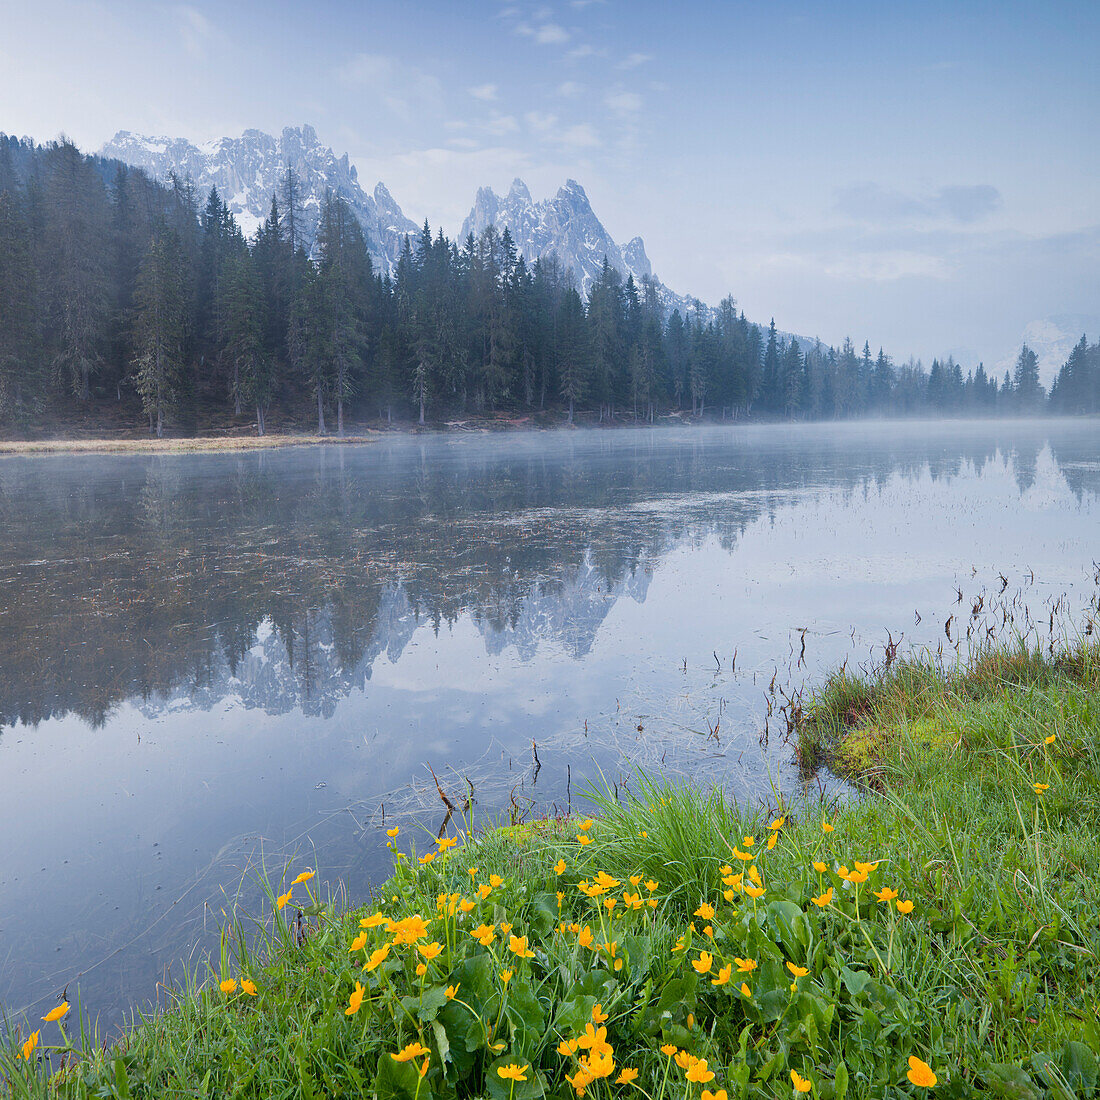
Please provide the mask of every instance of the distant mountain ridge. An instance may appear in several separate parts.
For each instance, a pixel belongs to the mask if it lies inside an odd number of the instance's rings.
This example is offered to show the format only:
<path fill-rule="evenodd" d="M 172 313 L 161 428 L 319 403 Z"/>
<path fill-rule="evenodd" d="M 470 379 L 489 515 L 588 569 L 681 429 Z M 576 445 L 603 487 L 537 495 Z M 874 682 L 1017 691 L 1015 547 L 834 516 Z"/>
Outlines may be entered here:
<path fill-rule="evenodd" d="M 121 130 L 101 148 L 100 155 L 144 169 L 152 176 L 163 181 L 172 173 L 190 177 L 204 199 L 210 187 L 216 187 L 246 236 L 251 236 L 269 213 L 273 194 L 280 193 L 287 168 L 292 167 L 298 178 L 306 239 L 312 241 L 324 193 L 327 187 L 345 199 L 361 225 L 369 252 L 384 272 L 396 265 L 406 235 L 419 229 L 404 213 L 381 181 L 371 194 L 364 191 L 346 153 L 341 158 L 320 142 L 312 126 L 284 127 L 278 138 L 258 130 L 248 129 L 238 138 L 224 138 L 196 145 L 184 139 L 142 136 Z"/>

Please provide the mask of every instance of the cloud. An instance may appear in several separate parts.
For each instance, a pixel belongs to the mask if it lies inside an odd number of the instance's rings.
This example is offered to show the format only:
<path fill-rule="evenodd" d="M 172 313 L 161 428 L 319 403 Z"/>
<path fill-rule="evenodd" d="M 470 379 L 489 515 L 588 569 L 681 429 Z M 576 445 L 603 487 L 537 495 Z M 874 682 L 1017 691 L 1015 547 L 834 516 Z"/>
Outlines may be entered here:
<path fill-rule="evenodd" d="M 653 60 L 653 55 L 639 52 L 634 52 L 618 63 L 616 67 L 621 70 L 630 70 L 650 61 Z"/>
<path fill-rule="evenodd" d="M 606 50 L 598 50 L 589 44 L 583 43 L 569 50 L 566 56 L 569 60 L 581 60 L 589 57 L 606 56 Z"/>
<path fill-rule="evenodd" d="M 198 58 L 205 56 L 206 48 L 216 37 L 213 24 L 201 11 L 189 5 L 177 5 L 174 10 L 181 38 L 185 49 L 192 56 Z"/>
<path fill-rule="evenodd" d="M 530 129 L 536 133 L 545 134 L 554 130 L 558 123 L 558 118 L 555 114 L 544 112 L 532 111 L 525 114 L 524 119 Z"/>
<path fill-rule="evenodd" d="M 943 257 L 913 251 L 895 250 L 882 252 L 859 252 L 827 262 L 824 267 L 825 274 L 836 278 L 877 282 L 890 282 L 912 277 L 945 280 L 952 277 L 951 267 Z"/>
<path fill-rule="evenodd" d="M 487 102 L 498 99 L 498 86 L 493 83 L 487 83 L 468 88 L 469 94 L 476 99 Z"/>
<path fill-rule="evenodd" d="M 926 196 L 917 196 L 886 188 L 874 183 L 861 183 L 842 188 L 837 192 L 834 205 L 837 211 L 855 221 L 873 223 L 948 221 L 963 224 L 972 224 L 992 214 L 1002 206 L 1003 201 L 999 190 L 991 185 L 950 185 Z"/>
<path fill-rule="evenodd" d="M 565 43 L 570 37 L 568 31 L 556 23 L 545 23 L 538 27 L 534 35 L 536 43 L 552 45 Z"/>
<path fill-rule="evenodd" d="M 443 102 L 443 90 L 439 79 L 413 66 L 405 64 L 394 58 L 377 54 L 359 53 L 337 70 L 337 79 L 346 87 L 367 91 L 379 102 L 404 121 L 410 122 L 422 118 L 425 112 L 435 113 L 441 110 Z"/>
<path fill-rule="evenodd" d="M 575 125 L 566 129 L 560 136 L 560 143 L 577 148 L 595 147 L 600 145 L 601 141 L 595 129 L 589 123 Z"/>
<path fill-rule="evenodd" d="M 605 105 L 612 110 L 620 114 L 627 114 L 636 112 L 640 110 L 643 102 L 641 96 L 635 93 L 622 91 L 608 94 L 605 98 Z"/>
<path fill-rule="evenodd" d="M 575 98 L 583 93 L 585 89 L 583 85 L 577 82 L 571 81 L 565 81 L 557 87 L 557 94 L 565 98 Z"/>

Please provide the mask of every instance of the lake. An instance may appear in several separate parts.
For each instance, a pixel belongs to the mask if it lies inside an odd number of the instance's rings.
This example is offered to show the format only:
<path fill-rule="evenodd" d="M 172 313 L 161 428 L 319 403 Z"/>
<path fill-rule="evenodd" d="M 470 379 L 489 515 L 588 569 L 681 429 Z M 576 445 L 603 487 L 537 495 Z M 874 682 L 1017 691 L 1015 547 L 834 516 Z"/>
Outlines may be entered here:
<path fill-rule="evenodd" d="M 883 661 L 887 645 L 929 646 L 949 661 L 984 637 L 1031 631 L 1044 644 L 1095 606 L 1100 548 L 1100 425 L 1084 421 L 897 423 L 385 438 L 376 444 L 214 455 L 0 457 L 0 1009 L 37 1018 L 65 991 L 110 1026 L 202 959 L 234 898 L 258 906 L 254 869 L 318 868 L 317 883 L 361 899 L 387 872 L 386 827 L 426 847 L 445 813 L 432 775 L 475 822 L 583 808 L 586 783 L 629 784 L 636 768 L 719 783 L 748 803 L 805 789 L 845 796 L 831 777 L 800 775 L 786 738 L 785 697 L 847 659 L 850 667 Z"/>

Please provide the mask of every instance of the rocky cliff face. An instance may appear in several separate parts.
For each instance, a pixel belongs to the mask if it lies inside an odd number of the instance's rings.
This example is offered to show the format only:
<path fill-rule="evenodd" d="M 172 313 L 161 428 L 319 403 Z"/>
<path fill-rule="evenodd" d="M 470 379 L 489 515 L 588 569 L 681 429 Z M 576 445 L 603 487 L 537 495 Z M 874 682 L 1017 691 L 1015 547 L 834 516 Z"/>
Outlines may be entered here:
<path fill-rule="evenodd" d="M 364 191 L 346 153 L 340 157 L 319 141 L 311 125 L 284 129 L 277 138 L 257 130 L 247 130 L 238 138 L 224 138 L 197 146 L 183 139 L 153 138 L 120 131 L 100 150 L 100 154 L 142 168 L 157 179 L 166 180 L 171 173 L 192 178 L 201 199 L 215 186 L 247 236 L 251 236 L 270 211 L 272 194 L 280 193 L 288 166 L 298 177 L 306 243 L 311 244 L 325 190 L 329 188 L 346 200 L 362 226 L 369 251 L 381 269 L 388 272 L 397 261 L 405 235 L 417 230 L 381 182 L 377 184 L 372 195 Z"/>

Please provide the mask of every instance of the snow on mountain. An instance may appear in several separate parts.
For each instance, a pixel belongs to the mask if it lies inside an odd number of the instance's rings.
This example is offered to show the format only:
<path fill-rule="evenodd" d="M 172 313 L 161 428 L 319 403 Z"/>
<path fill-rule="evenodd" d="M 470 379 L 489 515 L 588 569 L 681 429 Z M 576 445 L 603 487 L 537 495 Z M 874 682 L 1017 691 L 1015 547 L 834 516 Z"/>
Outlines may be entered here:
<path fill-rule="evenodd" d="M 1020 345 L 1025 343 L 1036 353 L 1041 381 L 1048 389 L 1083 334 L 1087 335 L 1090 342 L 1096 342 L 1100 337 L 1100 315 L 1074 314 L 1058 314 L 1031 321 L 1026 325 L 1014 351 L 996 364 L 996 377 L 1000 378 L 1006 370 L 1011 374 L 1014 368 Z"/>
<path fill-rule="evenodd" d="M 280 193 L 288 166 L 298 176 L 306 241 L 311 243 L 326 187 L 345 199 L 361 224 L 369 251 L 383 270 L 389 271 L 397 261 L 405 235 L 417 231 L 382 183 L 378 183 L 372 195 L 364 191 L 346 153 L 338 158 L 332 149 L 322 145 L 311 125 L 293 128 L 284 128 L 278 138 L 251 128 L 237 138 L 224 138 L 196 145 L 186 140 L 143 136 L 120 130 L 100 151 L 100 155 L 142 168 L 155 178 L 165 180 L 173 172 L 182 177 L 190 176 L 203 201 L 210 188 L 215 186 L 247 237 L 252 235 L 269 212 L 273 194 Z"/>
<path fill-rule="evenodd" d="M 571 269 L 582 296 L 586 296 L 602 267 L 604 256 L 624 279 L 632 275 L 639 288 L 643 278 L 653 278 L 653 269 L 640 236 L 622 246 L 615 242 L 594 212 L 584 188 L 574 180 L 568 180 L 553 197 L 536 202 L 524 182 L 516 178 L 506 196 L 499 196 L 489 187 L 479 189 L 474 204 L 461 229 L 460 238 L 465 239 L 471 232 L 476 238 L 492 223 L 501 231 L 507 227 L 519 251 L 529 264 L 541 256 L 554 254 L 565 268 Z M 659 299 L 667 312 L 676 307 L 687 313 L 701 304 L 675 294 L 654 278 Z"/>

